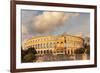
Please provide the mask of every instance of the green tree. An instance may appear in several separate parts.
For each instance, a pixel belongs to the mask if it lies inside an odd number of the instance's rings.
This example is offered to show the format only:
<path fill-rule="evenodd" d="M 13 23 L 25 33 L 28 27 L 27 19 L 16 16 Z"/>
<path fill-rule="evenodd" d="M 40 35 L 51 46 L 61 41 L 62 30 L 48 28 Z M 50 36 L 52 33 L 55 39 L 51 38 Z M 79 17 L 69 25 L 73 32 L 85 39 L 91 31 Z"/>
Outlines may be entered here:
<path fill-rule="evenodd" d="M 80 48 L 76 50 L 75 49 L 75 54 L 82 54 L 86 51 L 85 50 L 84 48 Z"/>
<path fill-rule="evenodd" d="M 28 50 L 23 51 L 25 50 L 21 50 L 21 54 L 22 56 L 21 55 L 22 61 L 23 62 L 31 62 L 36 61 L 36 56 L 37 52 L 36 52 L 35 48 L 28 48 Z"/>

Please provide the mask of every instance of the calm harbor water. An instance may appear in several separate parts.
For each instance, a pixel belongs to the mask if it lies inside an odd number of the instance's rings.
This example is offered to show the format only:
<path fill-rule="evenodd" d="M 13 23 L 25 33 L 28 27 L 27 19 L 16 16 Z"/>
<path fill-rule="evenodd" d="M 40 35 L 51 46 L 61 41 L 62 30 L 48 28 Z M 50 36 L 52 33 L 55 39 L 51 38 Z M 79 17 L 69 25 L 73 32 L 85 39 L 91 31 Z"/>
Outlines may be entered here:
<path fill-rule="evenodd" d="M 47 55 L 37 56 L 37 58 L 36 62 L 40 62 L 53 61 L 65 61 L 78 60 L 86 60 L 90 59 L 90 56 L 87 54 L 82 54 L 68 55 L 57 55 L 45 54 Z"/>

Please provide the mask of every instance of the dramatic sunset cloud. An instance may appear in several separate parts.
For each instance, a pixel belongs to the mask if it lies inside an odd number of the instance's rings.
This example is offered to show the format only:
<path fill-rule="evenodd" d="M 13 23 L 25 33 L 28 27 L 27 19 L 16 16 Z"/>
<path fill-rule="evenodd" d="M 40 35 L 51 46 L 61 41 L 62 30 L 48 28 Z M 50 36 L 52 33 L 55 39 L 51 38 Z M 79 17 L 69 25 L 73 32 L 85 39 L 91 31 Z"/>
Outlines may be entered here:
<path fill-rule="evenodd" d="M 76 13 L 73 13 L 75 14 L 71 13 L 57 12 L 43 12 L 43 13 L 37 16 L 36 17 L 33 21 L 33 26 L 36 31 L 40 33 L 48 32 L 53 31 L 57 28 L 63 25 L 64 25 L 64 24 L 71 16 L 75 15 L 76 16 L 80 14 Z"/>
<path fill-rule="evenodd" d="M 22 29 L 21 27 L 22 32 L 21 30 L 22 36 L 22 41 L 25 41 L 23 40 L 28 39 L 34 36 L 40 36 L 53 35 L 57 35 L 65 33 L 79 36 L 81 31 L 82 33 L 82 34 L 84 37 L 87 36 L 88 33 L 90 33 L 90 15 L 89 13 L 73 12 L 65 12 L 55 11 L 57 12 L 49 11 L 44 11 L 40 10 L 42 11 L 36 10 L 22 10 L 21 13 L 22 14 L 21 21 L 22 27 L 21 25 Z"/>

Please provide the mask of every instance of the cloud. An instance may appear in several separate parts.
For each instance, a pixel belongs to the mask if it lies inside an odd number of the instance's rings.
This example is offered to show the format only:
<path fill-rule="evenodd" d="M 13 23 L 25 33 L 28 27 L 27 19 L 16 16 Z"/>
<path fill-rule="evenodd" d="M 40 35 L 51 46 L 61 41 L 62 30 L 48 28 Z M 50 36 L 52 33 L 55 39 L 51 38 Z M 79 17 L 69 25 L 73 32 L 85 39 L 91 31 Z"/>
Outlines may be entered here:
<path fill-rule="evenodd" d="M 72 16 L 77 16 L 80 14 L 76 13 L 71 13 L 57 12 L 43 12 L 43 13 L 35 17 L 33 21 L 33 26 L 36 32 L 37 32 L 41 33 L 54 31 L 55 29 L 62 26 L 62 24 L 63 26 L 65 22 L 69 20 L 68 19 Z"/>

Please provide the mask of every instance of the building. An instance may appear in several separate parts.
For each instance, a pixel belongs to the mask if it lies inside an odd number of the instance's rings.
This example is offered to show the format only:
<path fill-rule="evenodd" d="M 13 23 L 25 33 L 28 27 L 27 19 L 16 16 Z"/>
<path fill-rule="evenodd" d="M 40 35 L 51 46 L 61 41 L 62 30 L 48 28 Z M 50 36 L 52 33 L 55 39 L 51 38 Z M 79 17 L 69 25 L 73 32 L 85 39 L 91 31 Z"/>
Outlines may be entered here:
<path fill-rule="evenodd" d="M 52 54 L 56 55 L 59 54 L 66 54 L 71 55 L 75 53 L 73 52 L 77 49 L 79 49 L 83 47 L 83 42 L 84 42 L 82 38 L 77 36 L 67 35 L 61 35 L 57 36 L 39 36 L 33 37 L 30 39 L 23 42 L 22 47 L 25 49 L 27 49 L 31 47 L 31 48 L 35 48 L 37 52 L 37 55 Z"/>

